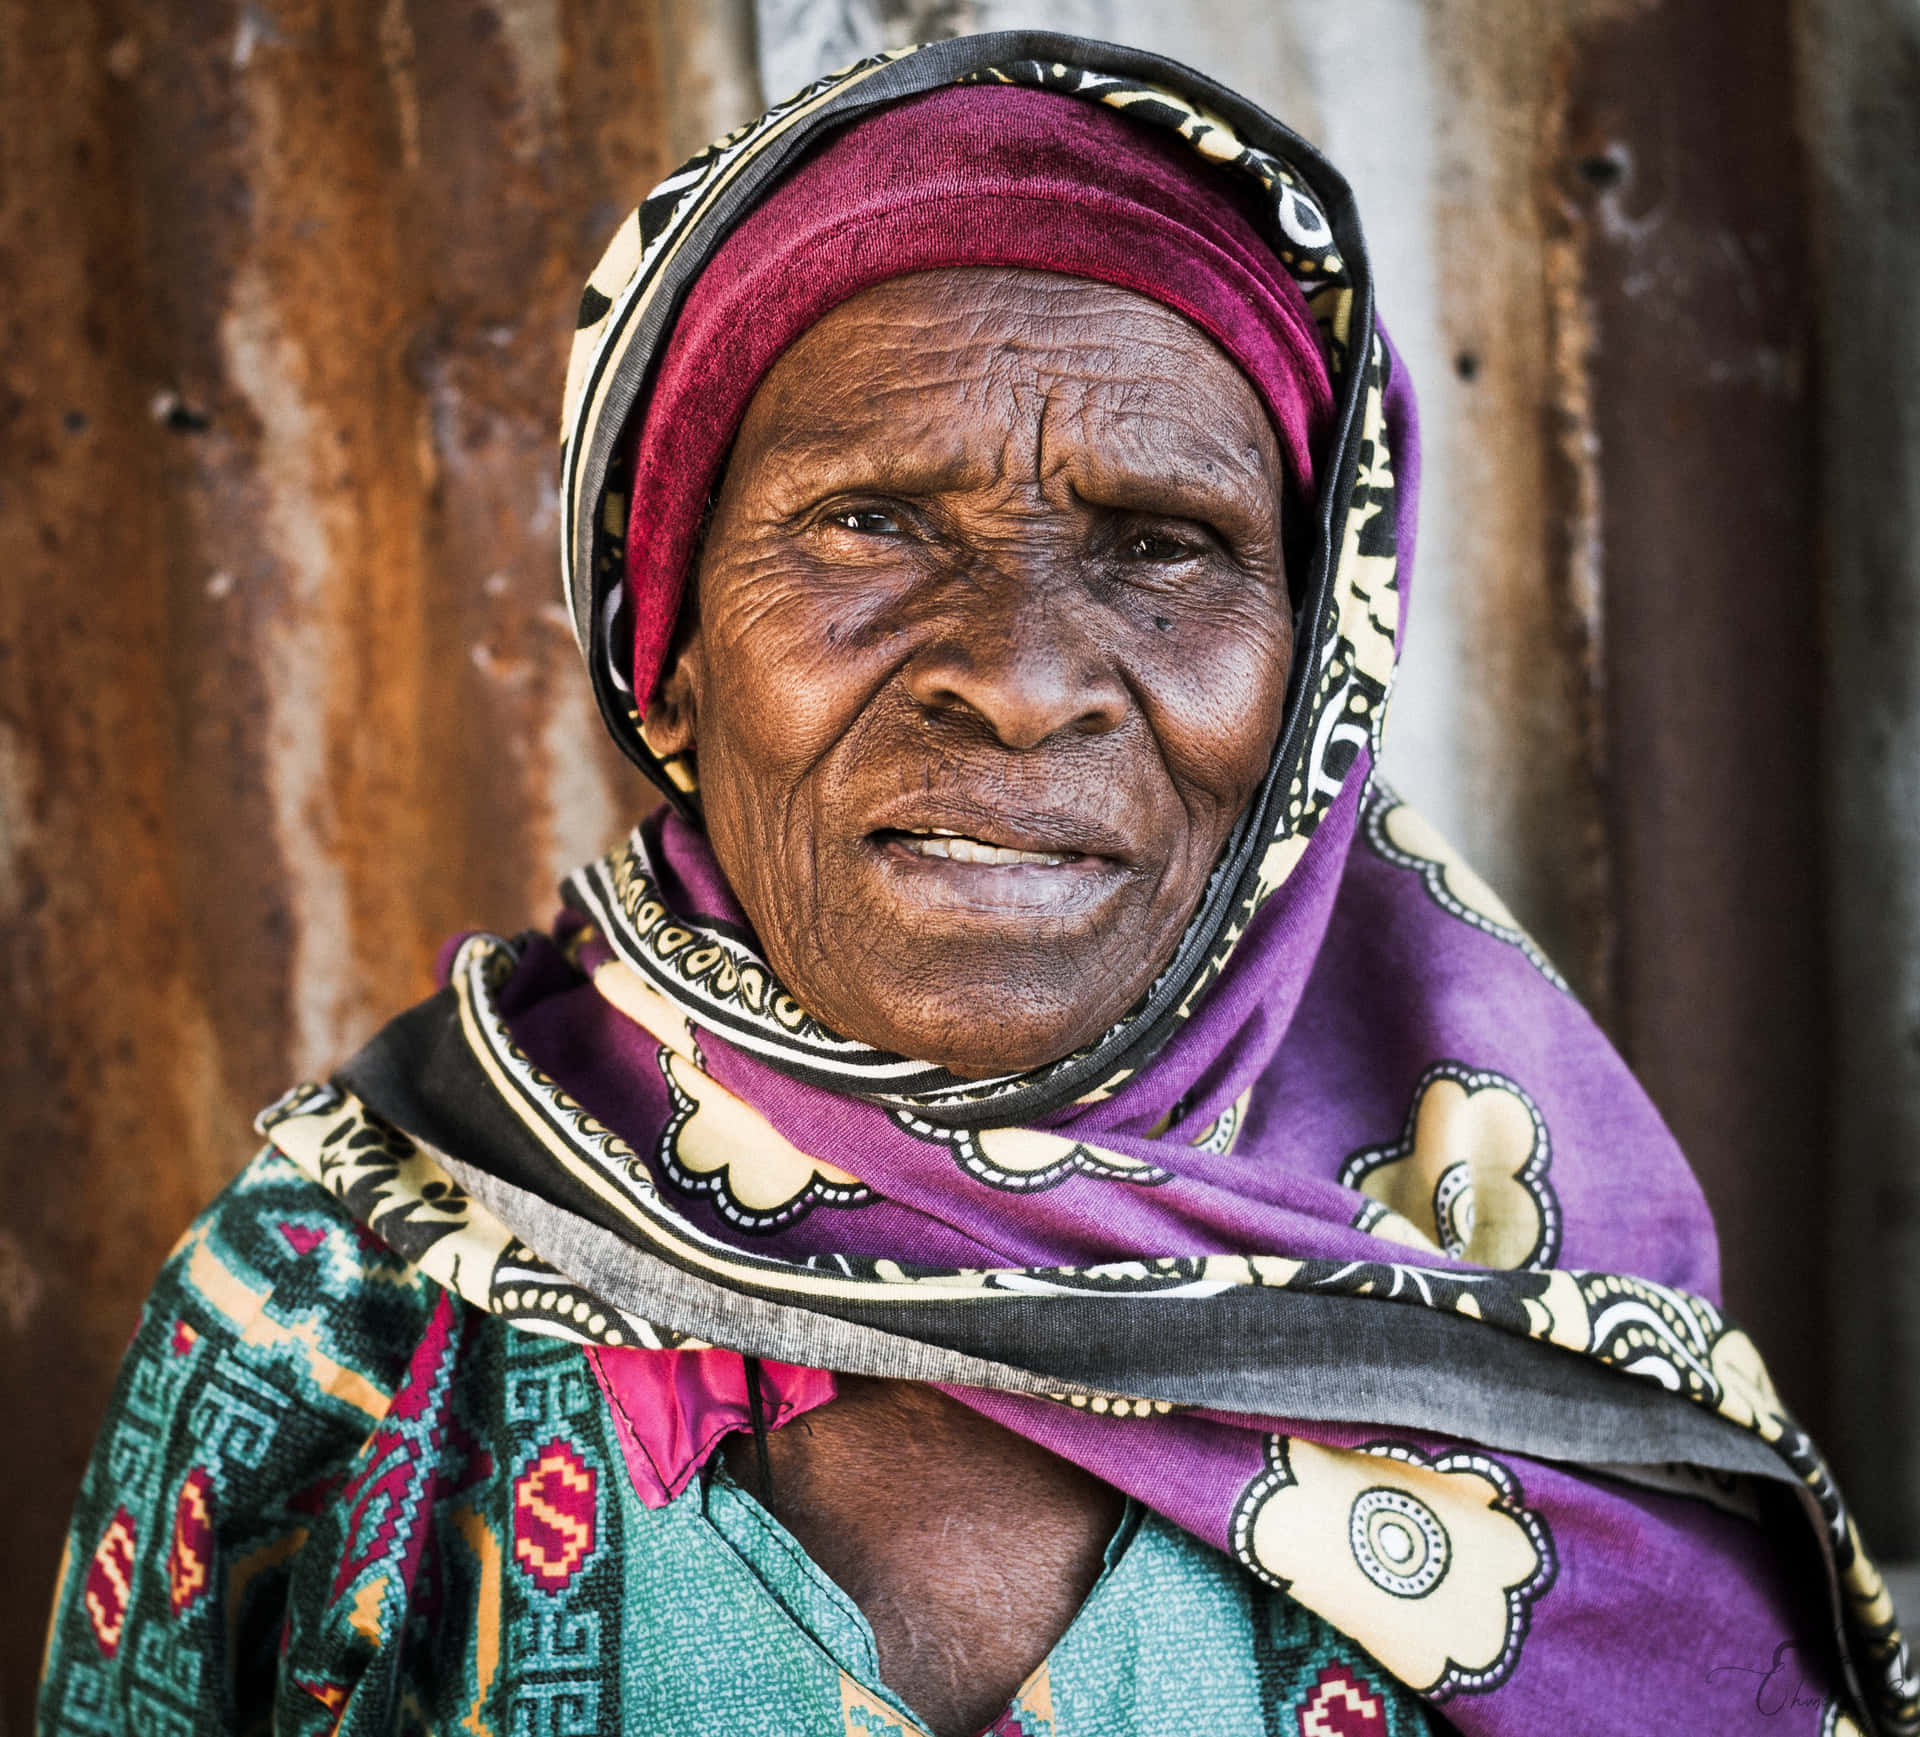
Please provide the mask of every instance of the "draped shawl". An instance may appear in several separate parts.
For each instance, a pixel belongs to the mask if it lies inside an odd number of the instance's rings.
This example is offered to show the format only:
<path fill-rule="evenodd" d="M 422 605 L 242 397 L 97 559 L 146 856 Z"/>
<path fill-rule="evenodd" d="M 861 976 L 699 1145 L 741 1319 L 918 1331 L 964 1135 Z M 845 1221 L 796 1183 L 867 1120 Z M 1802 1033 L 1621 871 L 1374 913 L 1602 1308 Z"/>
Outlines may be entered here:
<path fill-rule="evenodd" d="M 624 224 L 587 285 L 567 386 L 562 473 L 564 593 L 608 728 L 671 802 L 607 857 L 574 875 L 554 935 L 463 940 L 439 995 L 396 1021 L 331 1081 L 300 1087 L 262 1115 L 262 1132 L 388 1246 L 479 1312 L 581 1346 L 620 1413 L 632 1476 L 662 1501 L 685 1482 L 738 1393 L 739 1354 L 764 1361 L 786 1416 L 831 1394 L 830 1370 L 931 1382 L 1147 1503 L 1342 1629 L 1464 1732 L 1920 1730 L 1920 1704 L 1886 1594 L 1816 1448 L 1781 1405 L 1752 1342 L 1720 1312 L 1713 1228 L 1689 1169 L 1641 1089 L 1513 915 L 1374 770 L 1409 589 L 1418 462 L 1412 392 L 1376 318 L 1368 258 L 1348 187 L 1316 151 L 1242 97 L 1159 57 L 1058 35 L 1009 32 L 869 58 L 797 93 L 670 175 Z M 891 104 L 966 81 L 1060 92 L 1181 142 L 1259 203 L 1274 256 L 1300 287 L 1328 357 L 1335 401 L 1302 569 L 1289 704 L 1268 777 L 1232 835 L 1175 957 L 1128 1016 L 1080 1052 L 1027 1074 L 973 1083 L 828 1031 L 774 978 L 699 829 L 697 801 L 645 745 L 632 675 L 631 457 L 679 308 L 718 247 L 810 149 Z M 1786 1647 L 1820 1693 L 1771 1708 L 1753 1686 Z"/>

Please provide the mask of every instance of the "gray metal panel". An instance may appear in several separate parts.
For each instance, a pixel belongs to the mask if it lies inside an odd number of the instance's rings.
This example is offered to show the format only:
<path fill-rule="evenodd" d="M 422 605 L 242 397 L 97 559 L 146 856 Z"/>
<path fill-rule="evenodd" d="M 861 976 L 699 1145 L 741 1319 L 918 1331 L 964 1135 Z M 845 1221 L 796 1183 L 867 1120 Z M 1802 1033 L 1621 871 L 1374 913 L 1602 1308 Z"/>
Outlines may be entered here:
<path fill-rule="evenodd" d="M 1920 1558 L 1920 292 L 1920 7 L 1907 0 L 1811 0 L 1803 7 L 1802 78 L 1815 200 L 1814 248 L 1821 284 L 1822 587 L 1829 699 L 1825 719 L 1833 1032 L 1829 1056 L 1833 1123 L 1831 1289 L 1835 1445 L 1856 1487 L 1856 1499 L 1883 1550 Z M 1920 1621 L 1920 1573 L 1908 1581 L 1908 1613 Z"/>

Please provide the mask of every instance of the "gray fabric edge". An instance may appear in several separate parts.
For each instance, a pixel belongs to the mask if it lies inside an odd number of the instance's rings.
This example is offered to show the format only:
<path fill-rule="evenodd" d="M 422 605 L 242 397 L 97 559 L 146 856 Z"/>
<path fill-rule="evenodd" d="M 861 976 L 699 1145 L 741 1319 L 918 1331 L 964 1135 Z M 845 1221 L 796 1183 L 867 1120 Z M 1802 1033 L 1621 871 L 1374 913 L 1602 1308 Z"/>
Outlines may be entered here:
<path fill-rule="evenodd" d="M 976 1386 L 1046 1395 L 1081 1384 L 1060 1382 L 993 1361 L 922 1344 L 906 1337 L 795 1306 L 747 1296 L 689 1273 L 587 1221 L 437 1149 L 431 1155 L 472 1196 L 513 1227 L 516 1236 L 543 1259 L 620 1310 L 654 1324 L 757 1357 L 886 1378 Z"/>
<path fill-rule="evenodd" d="M 1221 1373 L 1162 1366 L 1131 1376 L 1121 1356 L 1100 1357 L 1068 1376 L 936 1344 L 819 1309 L 747 1296 L 695 1275 L 517 1187 L 440 1152 L 436 1160 L 545 1259 L 613 1305 L 645 1320 L 746 1354 L 865 1375 L 1041 1395 L 1070 1391 L 1123 1394 L 1255 1416 L 1423 1430 L 1547 1460 L 1625 1465 L 1679 1462 L 1797 1484 L 1788 1467 L 1760 1439 L 1666 1391 L 1552 1346 L 1529 1342 L 1463 1318 L 1431 1316 L 1418 1306 L 1256 1289 L 1239 1298 L 1157 1299 L 1162 1308 L 1242 1303 L 1255 1330 L 1280 1299 L 1308 1322 L 1262 1368 Z M 1071 1309 L 1074 1300 L 1011 1293 L 961 1305 L 965 1319 L 993 1328 L 1012 1321 L 1016 1332 L 987 1335 L 1016 1342 L 1035 1308 Z M 876 1305 L 889 1314 L 957 1317 L 952 1305 Z M 1098 1305 L 1109 1312 L 1157 1300 L 1101 1298 Z M 1157 1329 L 1128 1338 L 1154 1345 L 1168 1337 Z"/>

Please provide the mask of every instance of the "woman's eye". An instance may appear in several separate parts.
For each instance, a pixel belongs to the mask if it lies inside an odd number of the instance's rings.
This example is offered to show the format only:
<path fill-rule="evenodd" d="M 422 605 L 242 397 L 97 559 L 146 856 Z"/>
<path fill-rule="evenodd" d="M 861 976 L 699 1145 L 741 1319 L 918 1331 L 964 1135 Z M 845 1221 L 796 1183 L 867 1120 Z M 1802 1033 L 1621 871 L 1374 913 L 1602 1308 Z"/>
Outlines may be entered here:
<path fill-rule="evenodd" d="M 1148 532 L 1143 532 L 1134 536 L 1126 543 L 1124 552 L 1129 560 L 1145 563 L 1170 563 L 1190 558 L 1194 552 L 1190 545 L 1170 535 Z"/>
<path fill-rule="evenodd" d="M 893 515 L 878 508 L 861 508 L 842 511 L 831 515 L 829 522 L 837 526 L 862 535 L 890 535 L 898 533 L 900 527 Z"/>

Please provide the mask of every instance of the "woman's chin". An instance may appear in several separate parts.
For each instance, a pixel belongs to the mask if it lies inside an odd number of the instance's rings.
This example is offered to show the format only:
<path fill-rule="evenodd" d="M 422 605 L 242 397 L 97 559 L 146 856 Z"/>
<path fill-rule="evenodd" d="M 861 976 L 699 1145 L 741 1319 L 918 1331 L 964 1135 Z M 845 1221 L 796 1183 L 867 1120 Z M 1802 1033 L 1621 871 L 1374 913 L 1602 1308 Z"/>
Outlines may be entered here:
<path fill-rule="evenodd" d="M 804 956 L 792 957 L 769 935 L 771 963 L 796 998 L 831 1029 L 875 1048 L 938 1065 L 963 1078 L 981 1079 L 1019 1073 L 1054 1062 L 1093 1041 L 1132 1006 L 1184 925 L 1185 911 L 1159 909 L 1147 877 L 1106 859 L 1087 858 L 1065 865 L 972 864 L 886 852 L 857 865 L 838 882 L 844 899 L 792 927 L 812 938 Z"/>
<path fill-rule="evenodd" d="M 937 1065 L 964 1079 L 985 1079 L 1026 1072 L 1068 1056 L 1104 1032 L 1136 999 L 1131 981 L 1115 985 L 1096 1000 L 1064 973 L 1034 971 L 1032 956 L 1008 962 L 1003 972 L 971 946 L 954 948 L 945 959 L 917 946 L 892 980 L 912 987 L 898 994 L 873 983 L 821 995 L 815 986 L 794 987 L 797 998 L 834 1030 L 877 1049 Z M 836 1005 L 847 1011 L 836 1019 Z"/>

